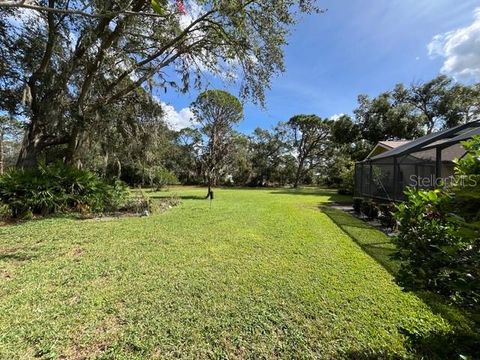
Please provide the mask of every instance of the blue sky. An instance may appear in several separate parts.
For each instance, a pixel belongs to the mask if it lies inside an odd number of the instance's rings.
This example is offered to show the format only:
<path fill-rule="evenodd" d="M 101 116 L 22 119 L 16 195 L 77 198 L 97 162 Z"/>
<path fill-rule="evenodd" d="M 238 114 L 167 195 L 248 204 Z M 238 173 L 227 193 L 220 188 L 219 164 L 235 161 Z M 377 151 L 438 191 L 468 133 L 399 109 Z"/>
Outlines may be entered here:
<path fill-rule="evenodd" d="M 258 126 L 268 128 L 280 121 L 288 120 L 292 115 L 302 113 L 314 113 L 325 118 L 342 113 L 351 113 L 356 106 L 356 99 L 359 94 L 375 95 L 391 88 L 398 82 L 409 83 L 429 80 L 441 72 L 446 73 L 463 82 L 480 81 L 480 1 L 466 0 L 319 0 L 318 5 L 329 10 L 325 14 L 304 16 L 289 38 L 289 44 L 285 49 L 286 71 L 273 80 L 272 89 L 267 92 L 267 109 L 246 103 L 245 108 L 245 118 L 238 130 L 249 133 Z M 161 100 L 169 105 L 169 112 L 174 122 L 189 115 L 188 107 L 198 93 L 180 94 L 170 93 L 161 95 Z M 223 89 L 235 91 L 224 84 Z"/>

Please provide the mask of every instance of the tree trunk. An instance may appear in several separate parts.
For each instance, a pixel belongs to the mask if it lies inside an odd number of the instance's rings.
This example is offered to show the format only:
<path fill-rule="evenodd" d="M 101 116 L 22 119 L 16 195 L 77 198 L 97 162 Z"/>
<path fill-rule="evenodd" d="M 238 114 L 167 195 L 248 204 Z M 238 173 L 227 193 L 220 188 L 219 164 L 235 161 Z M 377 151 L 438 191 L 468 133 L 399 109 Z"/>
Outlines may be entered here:
<path fill-rule="evenodd" d="M 40 123 L 38 115 L 33 114 L 31 121 L 24 135 L 21 149 L 17 160 L 16 167 L 19 168 L 36 168 L 40 160 L 40 157 L 45 149 L 53 145 L 59 145 L 67 143 L 66 138 L 61 138 L 59 137 L 55 139 L 50 138 L 47 140 L 42 131 L 39 125 Z"/>
<path fill-rule="evenodd" d="M 103 177 L 107 177 L 108 170 L 109 158 L 109 154 L 108 150 L 105 150 L 104 156 L 103 159 L 104 162 L 103 167 Z"/>
<path fill-rule="evenodd" d="M 4 173 L 4 133 L 2 130 L 0 133 L 0 175 L 3 175 Z"/>
<path fill-rule="evenodd" d="M 207 194 L 206 199 L 210 199 L 211 197 L 212 192 L 211 188 L 211 184 L 209 182 L 208 186 L 208 190 Z"/>
<path fill-rule="evenodd" d="M 300 182 L 304 164 L 304 159 L 301 159 L 298 166 L 295 178 L 294 187 L 295 188 L 297 188 Z"/>
<path fill-rule="evenodd" d="M 68 141 L 66 153 L 64 159 L 65 164 L 79 168 L 81 168 L 82 164 L 78 156 L 78 153 L 81 146 L 82 138 L 82 133 L 77 126 L 72 131 Z"/>
<path fill-rule="evenodd" d="M 122 173 L 122 166 L 120 161 L 117 157 L 117 178 L 120 180 Z"/>
<path fill-rule="evenodd" d="M 18 157 L 16 167 L 19 168 L 34 168 L 38 166 L 39 160 L 40 155 L 42 151 L 46 146 L 42 140 L 42 135 L 40 131 L 36 125 L 37 121 L 33 117 L 31 122 L 24 136 L 21 149 Z"/>
<path fill-rule="evenodd" d="M 210 173 L 208 176 L 207 183 L 208 187 L 208 191 L 206 197 L 206 199 L 211 199 L 212 195 L 212 177 Z"/>

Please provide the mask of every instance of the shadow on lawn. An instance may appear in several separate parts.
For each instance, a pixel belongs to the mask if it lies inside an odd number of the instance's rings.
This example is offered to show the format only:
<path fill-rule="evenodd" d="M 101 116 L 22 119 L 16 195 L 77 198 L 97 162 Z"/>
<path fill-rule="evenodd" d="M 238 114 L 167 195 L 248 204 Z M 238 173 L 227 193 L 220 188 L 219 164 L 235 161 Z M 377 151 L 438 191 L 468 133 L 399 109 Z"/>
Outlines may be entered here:
<path fill-rule="evenodd" d="M 302 188 L 298 189 L 290 188 L 291 189 L 285 188 L 281 189 L 277 189 L 270 192 L 271 194 L 292 195 L 299 195 L 310 196 L 314 195 L 319 196 L 328 196 L 328 202 L 332 202 L 344 204 L 352 204 L 352 197 L 348 195 L 339 195 L 337 189 L 317 188 Z"/>
<path fill-rule="evenodd" d="M 327 205 L 321 205 L 320 207 L 321 211 L 327 215 L 331 220 L 351 238 L 369 255 L 393 275 L 398 271 L 399 263 L 390 257 L 395 250 L 395 246 L 385 234 L 365 222 L 350 215 L 341 210 L 331 208 Z"/>
<path fill-rule="evenodd" d="M 19 262 L 28 261 L 36 257 L 34 256 L 19 252 L 12 252 L 10 253 L 0 253 L 0 262 Z"/>
<path fill-rule="evenodd" d="M 206 200 L 206 198 L 205 196 L 187 195 L 176 195 L 175 197 L 180 199 L 183 200 Z M 161 196 L 159 195 L 154 195 L 149 197 L 152 199 L 166 199 L 170 197 L 170 195 Z"/>
<path fill-rule="evenodd" d="M 479 359 L 479 355 L 480 343 L 472 337 L 472 334 L 458 333 L 441 333 L 413 334 L 404 332 L 400 330 L 407 338 L 407 348 L 411 356 L 415 359 L 434 359 L 442 360 L 465 359 Z M 369 349 L 363 350 L 356 350 L 348 352 L 345 356 L 346 359 L 357 360 L 404 359 L 405 357 L 381 349 L 377 351 Z"/>
<path fill-rule="evenodd" d="M 431 359 L 460 359 L 460 355 L 469 355 L 468 359 L 480 359 L 480 316 L 471 314 L 450 305 L 437 295 L 425 292 L 415 292 L 416 296 L 422 300 L 429 307 L 433 313 L 443 317 L 453 328 L 454 332 L 421 334 L 402 329 L 398 330 L 407 337 L 410 351 L 420 358 Z M 391 258 L 391 254 L 395 251 L 395 247 L 390 238 L 379 230 L 343 211 L 324 205 L 319 208 L 341 229 L 351 238 L 369 255 L 394 276 L 398 270 L 401 263 Z M 350 359 L 388 359 L 397 357 L 380 352 L 374 353 L 367 351 L 359 351 L 346 355 Z"/>

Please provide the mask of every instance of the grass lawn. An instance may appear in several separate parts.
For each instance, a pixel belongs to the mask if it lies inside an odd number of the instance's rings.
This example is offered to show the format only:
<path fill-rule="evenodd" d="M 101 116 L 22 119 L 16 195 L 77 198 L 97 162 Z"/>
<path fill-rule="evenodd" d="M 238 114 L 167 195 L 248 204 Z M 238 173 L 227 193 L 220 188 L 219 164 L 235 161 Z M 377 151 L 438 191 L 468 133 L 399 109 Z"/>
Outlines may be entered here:
<path fill-rule="evenodd" d="M 318 358 L 327 359 L 350 358 L 399 358 L 412 356 L 407 345 L 406 332 L 421 337 L 449 333 L 450 325 L 414 295 L 402 292 L 394 283 L 390 274 L 318 207 L 332 199 L 333 193 L 313 190 L 216 190 L 212 209 L 206 200 L 200 199 L 207 192 L 196 188 L 174 188 L 168 192 L 154 193 L 155 197 L 177 194 L 183 198 L 183 204 L 165 213 L 145 218 L 126 218 L 114 220 L 95 220 L 49 219 L 0 228 L 0 359 L 24 358 L 139 358 Z"/>

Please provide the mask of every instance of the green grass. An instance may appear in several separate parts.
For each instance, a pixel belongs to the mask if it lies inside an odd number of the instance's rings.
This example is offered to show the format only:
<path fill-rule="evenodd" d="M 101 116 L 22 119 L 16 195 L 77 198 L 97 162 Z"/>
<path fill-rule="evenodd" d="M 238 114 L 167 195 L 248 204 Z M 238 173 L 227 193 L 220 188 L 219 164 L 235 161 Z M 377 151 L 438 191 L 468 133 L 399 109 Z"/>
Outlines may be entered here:
<path fill-rule="evenodd" d="M 184 198 L 181 205 L 165 213 L 145 218 L 126 218 L 107 221 L 60 219 L 49 219 L 0 228 L 0 358 L 113 358 L 117 359 L 172 358 L 325 358 L 395 358 L 412 357 L 405 333 L 426 339 L 451 332 L 450 325 L 413 294 L 404 293 L 394 283 L 391 275 L 318 207 L 332 200 L 345 200 L 325 191 L 309 190 L 216 190 L 212 208 L 204 199 L 205 189 L 178 188 L 151 195 L 161 198 L 175 193 Z"/>
<path fill-rule="evenodd" d="M 347 234 L 368 254 L 375 259 L 387 270 L 392 274 L 394 274 L 398 271 L 400 264 L 391 258 L 395 250 L 395 246 L 390 238 L 384 233 L 380 231 L 363 221 L 348 214 L 343 211 L 326 206 L 322 206 L 322 211 L 329 216 L 331 220 Z"/>

